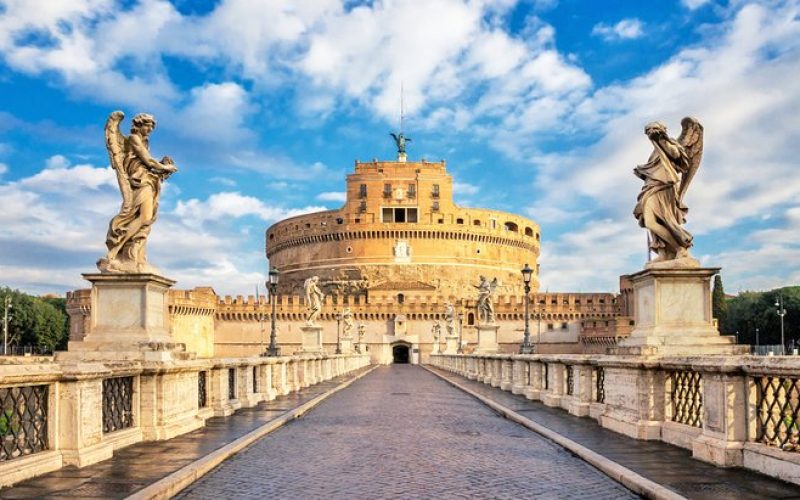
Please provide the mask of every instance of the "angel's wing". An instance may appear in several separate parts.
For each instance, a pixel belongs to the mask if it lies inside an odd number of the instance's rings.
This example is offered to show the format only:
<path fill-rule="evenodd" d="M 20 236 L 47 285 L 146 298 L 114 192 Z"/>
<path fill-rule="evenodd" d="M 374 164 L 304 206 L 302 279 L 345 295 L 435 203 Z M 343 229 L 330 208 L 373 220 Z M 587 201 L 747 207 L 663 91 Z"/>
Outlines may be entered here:
<path fill-rule="evenodd" d="M 105 127 L 105 140 L 111 166 L 115 171 L 123 200 L 121 213 L 125 212 L 132 206 L 133 200 L 132 190 L 128 179 L 128 175 L 123 166 L 125 136 L 120 132 L 120 123 L 124 117 L 124 113 L 120 111 L 113 111 L 108 118 Z"/>
<path fill-rule="evenodd" d="M 398 137 L 395 133 L 391 132 L 390 131 L 390 136 L 392 136 L 396 143 L 399 139 Z"/>
<path fill-rule="evenodd" d="M 684 149 L 686 153 L 688 161 L 688 169 L 682 176 L 678 197 L 682 201 L 687 189 L 700 166 L 703 150 L 703 127 L 696 118 L 686 117 L 681 122 L 682 128 L 682 132 L 677 141 Z"/>

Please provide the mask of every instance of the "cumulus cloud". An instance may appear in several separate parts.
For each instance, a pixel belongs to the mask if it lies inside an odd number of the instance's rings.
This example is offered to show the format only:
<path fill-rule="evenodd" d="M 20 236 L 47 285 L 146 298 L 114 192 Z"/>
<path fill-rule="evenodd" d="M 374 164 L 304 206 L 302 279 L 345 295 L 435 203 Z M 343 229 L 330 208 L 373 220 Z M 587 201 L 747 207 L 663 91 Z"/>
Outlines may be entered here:
<path fill-rule="evenodd" d="M 453 182 L 453 194 L 461 196 L 469 196 L 477 194 L 479 192 L 480 188 L 476 185 L 464 182 Z"/>
<path fill-rule="evenodd" d="M 604 23 L 599 23 L 594 26 L 592 30 L 592 35 L 601 36 L 605 41 L 626 40 L 640 38 L 645 34 L 643 30 L 644 24 L 639 19 L 632 18 L 621 20 L 615 24 L 611 25 Z"/>
<path fill-rule="evenodd" d="M 194 198 L 185 201 L 179 200 L 173 213 L 191 225 L 205 221 L 228 220 L 250 216 L 257 217 L 263 221 L 272 222 L 285 218 L 312 212 L 327 210 L 323 206 L 309 206 L 297 209 L 290 209 L 269 206 L 259 199 L 251 196 L 243 195 L 237 192 L 222 192 L 213 194 L 206 200 L 202 200 Z"/>
<path fill-rule="evenodd" d="M 695 10 L 711 2 L 708 0 L 681 0 L 681 2 L 684 6 L 690 10 Z"/>
<path fill-rule="evenodd" d="M 346 192 L 324 192 L 317 195 L 316 199 L 321 201 L 346 202 Z"/>
<path fill-rule="evenodd" d="M 49 169 L 64 169 L 70 166 L 70 162 L 65 156 L 58 154 L 53 156 L 52 156 L 46 160 L 45 167 Z"/>

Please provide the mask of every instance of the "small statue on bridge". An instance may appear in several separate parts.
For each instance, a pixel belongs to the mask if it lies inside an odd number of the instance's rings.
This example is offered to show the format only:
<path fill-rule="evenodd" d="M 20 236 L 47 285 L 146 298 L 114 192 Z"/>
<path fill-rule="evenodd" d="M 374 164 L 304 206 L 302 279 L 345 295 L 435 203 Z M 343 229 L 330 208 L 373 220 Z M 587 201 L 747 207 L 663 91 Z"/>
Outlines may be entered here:
<path fill-rule="evenodd" d="M 492 298 L 498 286 L 498 281 L 495 277 L 491 282 L 484 276 L 480 276 L 480 284 L 476 287 L 478 290 L 477 309 L 481 323 L 486 324 L 493 324 L 495 320 L 494 315 L 494 309 L 492 301 Z"/>
<path fill-rule="evenodd" d="M 444 312 L 445 319 L 445 323 L 447 331 L 447 336 L 451 337 L 455 335 L 455 328 L 456 314 L 454 306 L 450 302 L 446 302 L 445 307 L 445 314 Z"/>
<path fill-rule="evenodd" d="M 687 117 L 681 121 L 682 133 L 677 139 L 669 138 L 665 124 L 658 122 L 649 123 L 645 128 L 645 133 L 653 145 L 654 149 L 646 164 L 637 166 L 634 170 L 634 175 L 644 181 L 633 214 L 641 226 L 648 230 L 649 250 L 657 255 L 654 262 L 673 261 L 680 261 L 679 264 L 694 267 L 700 264 L 689 256 L 688 250 L 693 244 L 693 236 L 683 227 L 688 209 L 684 203 L 684 197 L 690 183 L 699 168 L 703 150 L 703 127 L 695 118 Z"/>
<path fill-rule="evenodd" d="M 353 315 L 351 310 L 348 306 L 342 310 L 343 330 L 343 338 L 352 338 L 352 331 L 354 326 Z"/>
<path fill-rule="evenodd" d="M 432 330 L 433 340 L 436 345 L 440 342 L 441 330 L 441 326 L 438 320 L 433 321 Z"/>
<path fill-rule="evenodd" d="M 319 276 L 313 276 L 305 280 L 304 285 L 304 292 L 307 309 L 306 324 L 309 326 L 313 325 L 320 313 L 324 296 L 318 285 L 319 280 Z"/>

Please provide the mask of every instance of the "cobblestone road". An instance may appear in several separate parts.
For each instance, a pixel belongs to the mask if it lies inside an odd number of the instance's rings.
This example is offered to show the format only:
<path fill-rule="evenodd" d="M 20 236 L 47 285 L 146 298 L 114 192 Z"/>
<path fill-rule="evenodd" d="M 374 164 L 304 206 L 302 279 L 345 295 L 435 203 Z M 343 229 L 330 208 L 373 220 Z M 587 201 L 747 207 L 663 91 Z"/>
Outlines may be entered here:
<path fill-rule="evenodd" d="M 271 434 L 226 462 L 184 491 L 182 498 L 435 498 L 636 498 L 633 494 L 573 455 L 530 431 L 498 416 L 482 404 L 420 368 L 406 364 L 379 368 L 363 379 L 330 398 L 304 417 Z"/>

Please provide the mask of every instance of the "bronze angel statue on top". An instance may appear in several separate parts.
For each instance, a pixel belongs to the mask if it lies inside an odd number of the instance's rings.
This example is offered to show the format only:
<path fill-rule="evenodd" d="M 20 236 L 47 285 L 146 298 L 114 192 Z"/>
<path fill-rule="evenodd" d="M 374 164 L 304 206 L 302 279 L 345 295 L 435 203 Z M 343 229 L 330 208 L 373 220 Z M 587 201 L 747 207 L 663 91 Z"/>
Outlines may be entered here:
<path fill-rule="evenodd" d="M 649 249 L 657 255 L 655 262 L 669 261 L 684 259 L 687 265 L 697 262 L 690 258 L 688 250 L 692 245 L 693 236 L 683 227 L 688 209 L 683 201 L 687 190 L 700 165 L 703 149 L 703 127 L 695 118 L 687 117 L 681 121 L 682 133 L 676 140 L 667 135 L 666 126 L 657 121 L 645 126 L 645 133 L 653 144 L 654 149 L 647 163 L 634 168 L 634 175 L 643 180 L 644 184 L 639 194 L 633 214 L 641 227 L 648 229 Z"/>
<path fill-rule="evenodd" d="M 156 126 L 156 120 L 152 115 L 144 113 L 137 114 L 133 119 L 130 135 L 126 136 L 121 133 L 119 125 L 125 115 L 120 111 L 113 111 L 108 119 L 105 128 L 105 138 L 111 166 L 115 170 L 122 197 L 120 212 L 110 221 L 106 239 L 107 254 L 96 263 L 100 272 L 117 273 L 153 273 L 158 272 L 147 263 L 145 245 L 152 226 L 156 219 L 161 183 L 178 170 L 168 155 L 157 161 L 149 153 L 149 136 Z"/>

